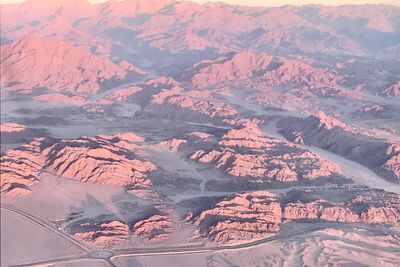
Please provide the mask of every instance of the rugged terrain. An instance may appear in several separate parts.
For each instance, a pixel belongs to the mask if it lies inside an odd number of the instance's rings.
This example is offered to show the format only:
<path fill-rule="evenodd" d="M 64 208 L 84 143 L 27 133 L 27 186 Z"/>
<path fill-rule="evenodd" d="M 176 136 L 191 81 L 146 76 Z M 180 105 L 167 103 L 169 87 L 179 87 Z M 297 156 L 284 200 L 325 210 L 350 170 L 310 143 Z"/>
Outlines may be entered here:
<path fill-rule="evenodd" d="M 400 247 L 400 107 L 399 103 L 400 51 L 400 7 L 384 5 L 361 5 L 332 7 L 319 5 L 262 8 L 213 3 L 199 4 L 188 1 L 150 0 L 129 0 L 92 4 L 83 0 L 65 1 L 30 0 L 21 4 L 1 5 L 1 205 L 2 266 L 38 264 L 103 266 L 111 263 L 117 266 L 222 266 L 339 265 L 396 266 Z"/>

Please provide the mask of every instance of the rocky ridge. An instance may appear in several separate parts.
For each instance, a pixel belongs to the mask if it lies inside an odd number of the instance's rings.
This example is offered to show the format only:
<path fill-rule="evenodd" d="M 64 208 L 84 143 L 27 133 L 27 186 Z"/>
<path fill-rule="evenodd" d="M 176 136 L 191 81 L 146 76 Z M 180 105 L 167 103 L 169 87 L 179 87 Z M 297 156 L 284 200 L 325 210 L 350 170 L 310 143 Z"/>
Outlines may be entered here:
<path fill-rule="evenodd" d="M 144 160 L 137 156 L 136 152 L 141 150 L 140 146 L 145 139 L 132 133 L 126 133 L 110 136 L 83 137 L 78 139 L 56 140 L 58 139 L 38 139 L 26 145 L 16 149 L 7 151 L 1 158 L 2 168 L 2 173 L 1 180 L 2 184 L 1 191 L 10 194 L 16 194 L 18 191 L 27 190 L 36 183 L 40 182 L 39 175 L 41 171 L 46 171 L 62 177 L 79 181 L 105 185 L 126 186 L 136 186 L 134 191 L 149 190 L 151 182 L 147 177 L 148 174 L 156 169 L 155 165 L 148 161 Z"/>
<path fill-rule="evenodd" d="M 335 118 L 319 111 L 316 115 L 312 115 L 304 119 L 296 119 L 292 121 L 282 120 L 281 125 L 281 132 L 288 140 L 303 144 L 315 146 L 322 148 L 364 165 L 383 177 L 393 182 L 399 182 L 400 175 L 399 168 L 400 164 L 399 155 L 399 146 L 398 142 L 375 138 L 364 135 L 357 132 L 351 127 Z"/>

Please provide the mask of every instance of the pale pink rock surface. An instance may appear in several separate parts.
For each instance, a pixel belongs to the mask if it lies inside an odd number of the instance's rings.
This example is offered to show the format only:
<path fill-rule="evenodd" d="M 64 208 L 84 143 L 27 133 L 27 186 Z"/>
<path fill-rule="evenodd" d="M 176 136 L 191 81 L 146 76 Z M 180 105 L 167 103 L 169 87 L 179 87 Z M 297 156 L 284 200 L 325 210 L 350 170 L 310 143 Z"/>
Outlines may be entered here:
<path fill-rule="evenodd" d="M 11 40 L 33 32 L 41 36 L 50 36 L 54 34 L 61 39 L 68 40 L 88 50 L 94 48 L 97 53 L 110 54 L 114 47 L 104 40 L 110 30 L 123 29 L 137 33 L 138 42 L 144 43 L 161 50 L 174 51 L 203 51 L 210 49 L 218 52 L 241 51 L 245 49 L 260 49 L 289 52 L 312 53 L 363 55 L 367 54 L 365 41 L 342 34 L 338 25 L 351 25 L 345 29 L 351 31 L 356 28 L 357 32 L 372 31 L 394 34 L 398 28 L 397 18 L 399 14 L 398 9 L 390 6 L 376 5 L 329 7 L 324 6 L 306 7 L 288 5 L 261 9 L 256 7 L 234 6 L 215 3 L 200 4 L 184 1 L 110 1 L 92 6 L 86 1 L 69 1 L 53 1 L 48 3 L 40 1 L 28 1 L 20 5 L 2 5 L 2 11 L 8 19 L 2 19 L 2 29 L 6 38 Z M 89 33 L 96 32 L 95 38 Z M 48 21 L 49 14 L 52 15 Z"/>
<path fill-rule="evenodd" d="M 82 106 L 86 105 L 90 103 L 85 97 L 81 96 L 69 96 L 64 94 L 58 93 L 48 93 L 50 94 L 45 94 L 34 96 L 33 99 L 41 101 L 44 101 L 53 103 L 72 104 L 78 106 Z"/>
<path fill-rule="evenodd" d="M 192 84 L 196 87 L 201 86 L 213 85 L 218 83 L 236 80 L 242 80 L 247 79 L 253 76 L 253 72 L 265 70 L 272 60 L 273 57 L 265 54 L 248 52 L 241 52 L 243 53 L 234 54 L 232 58 L 226 57 L 222 57 L 218 58 L 213 61 L 204 61 L 192 66 L 194 74 L 191 80 Z"/>
<path fill-rule="evenodd" d="M 252 120 L 245 121 L 227 132 L 223 135 L 214 149 L 206 151 L 200 150 L 193 153 L 190 158 L 199 162 L 211 164 L 217 168 L 224 170 L 228 174 L 235 176 L 245 177 L 262 178 L 266 181 L 292 182 L 302 180 L 312 180 L 322 177 L 328 177 L 336 174 L 340 174 L 341 170 L 339 166 L 314 153 L 301 148 L 294 144 L 281 139 L 276 138 L 265 135 L 258 127 L 259 122 Z"/>
<path fill-rule="evenodd" d="M 304 190 L 293 190 L 285 194 L 278 196 L 272 193 L 263 191 L 237 194 L 218 200 L 207 209 L 202 208 L 198 211 L 188 213 L 186 220 L 195 224 L 200 235 L 216 242 L 223 243 L 236 243 L 266 237 L 279 230 L 281 224 L 290 221 L 330 221 L 348 223 L 384 224 L 400 225 L 400 195 L 366 188 L 348 187 L 350 188 L 340 188 L 321 190 L 308 189 Z"/>
<path fill-rule="evenodd" d="M 84 182 L 89 182 L 98 184 L 123 186 L 131 184 L 140 184 L 148 187 L 152 183 L 147 178 L 147 174 L 156 169 L 155 165 L 148 161 L 143 161 L 131 156 L 128 156 L 130 151 L 139 147 L 134 143 L 142 140 L 141 138 L 131 134 L 119 135 L 112 137 L 105 136 L 91 137 L 86 137 L 74 140 L 62 140 L 58 142 L 44 151 L 48 158 L 47 162 L 48 170 L 60 176 Z"/>
<path fill-rule="evenodd" d="M 154 241 L 159 241 L 168 239 L 171 235 L 173 230 L 173 226 L 174 224 L 171 218 L 166 215 L 156 214 L 146 218 L 145 218 L 136 222 L 132 225 L 131 230 L 134 234 L 145 240 Z"/>
<path fill-rule="evenodd" d="M 84 241 L 87 243 L 92 244 L 99 247 L 111 247 L 129 238 L 129 227 L 124 223 L 120 221 L 114 220 L 115 221 L 101 222 L 85 222 L 81 224 L 75 225 L 74 229 L 70 229 L 70 233 L 75 237 Z"/>
<path fill-rule="evenodd" d="M 400 221 L 400 195 L 377 190 L 350 188 L 348 189 L 336 189 L 335 193 L 323 191 L 319 192 L 315 190 L 293 191 L 288 193 L 286 197 L 293 198 L 290 202 L 284 204 L 283 211 L 283 219 L 288 220 L 306 219 L 311 220 L 318 220 L 342 222 L 359 222 L 369 224 L 377 224 L 382 223 L 398 225 Z M 331 194 L 341 196 L 338 199 L 332 200 Z M 310 199 L 318 198 L 310 202 Z"/>
<path fill-rule="evenodd" d="M 192 221 L 199 229 L 199 234 L 208 238 L 213 241 L 220 243 L 234 243 L 240 241 L 247 240 L 260 239 L 278 231 L 281 220 L 281 208 L 277 196 L 271 193 L 265 192 L 257 192 L 255 193 L 249 193 L 239 194 L 225 199 L 215 204 L 215 206 L 207 210 L 203 211 L 198 215 L 189 214 L 187 220 Z"/>
<path fill-rule="evenodd" d="M 323 220 L 329 221 L 346 222 L 358 222 L 359 220 L 359 215 L 350 210 L 349 208 L 345 207 L 326 207 L 322 209 L 320 218 Z"/>
<path fill-rule="evenodd" d="M 357 8 L 347 8 L 343 6 L 336 7 L 322 6 L 319 11 L 319 15 L 332 20 L 341 18 L 356 19 L 365 19 L 368 21 L 364 27 L 374 30 L 384 32 L 391 32 L 395 31 L 395 25 L 392 17 L 396 12 L 396 10 L 387 9 L 382 5 L 376 5 L 373 9 L 368 6 L 364 6 Z"/>
<path fill-rule="evenodd" d="M 168 151 L 176 152 L 178 151 L 180 146 L 183 144 L 187 143 L 187 141 L 182 139 L 175 139 L 175 138 L 170 140 L 164 141 L 163 141 L 155 145 L 154 144 L 154 148 L 161 149 L 170 150 Z"/>
<path fill-rule="evenodd" d="M 106 95 L 106 99 L 119 102 L 123 102 L 127 101 L 130 97 L 139 92 L 143 90 L 143 88 L 135 86 L 133 86 L 131 87 L 119 89 L 116 91 L 107 96 Z"/>
<path fill-rule="evenodd" d="M 84 137 L 77 139 L 69 139 L 63 140 L 39 138 L 20 148 L 7 151 L 1 158 L 1 192 L 12 195 L 17 195 L 30 192 L 30 187 L 40 182 L 39 174 L 43 171 L 47 171 L 62 177 L 79 181 L 105 185 L 130 186 L 133 194 L 148 197 L 154 193 L 150 191 L 151 182 L 147 176 L 157 167 L 149 161 L 143 159 L 135 153 L 142 150 L 143 137 L 130 132 L 108 136 L 104 135 L 93 137 Z"/>
<path fill-rule="evenodd" d="M 379 95 L 386 97 L 399 97 L 400 95 L 400 81 L 395 82 L 393 85 L 382 91 Z"/>
<path fill-rule="evenodd" d="M 392 182 L 398 183 L 400 175 L 399 171 L 400 167 L 400 146 L 399 142 L 390 140 L 389 138 L 376 137 L 370 134 L 361 128 L 345 123 L 334 117 L 319 111 L 319 112 L 306 118 L 293 123 L 283 125 L 281 132 L 288 140 L 297 142 L 301 144 L 316 146 L 334 153 L 363 165 L 372 170 L 382 177 Z M 380 111 L 381 107 L 375 105 L 371 107 L 367 107 L 367 111 L 374 110 Z"/>
<path fill-rule="evenodd" d="M 318 217 L 322 207 L 321 207 L 320 203 L 316 202 L 304 203 L 298 202 L 294 202 L 296 203 L 289 203 L 284 207 L 283 212 L 283 217 L 286 219 L 292 220 L 301 219 L 318 219 Z"/>
<path fill-rule="evenodd" d="M 392 143 L 387 150 L 387 154 L 390 158 L 382 165 L 383 168 L 392 174 L 395 178 L 400 180 L 400 144 L 398 143 Z"/>
<path fill-rule="evenodd" d="M 254 52 L 239 52 L 223 57 L 218 58 L 213 61 L 210 60 L 198 63 L 188 70 L 186 75 L 190 77 L 190 83 L 195 87 L 205 87 L 230 83 L 240 86 L 255 88 L 268 88 L 272 86 L 284 85 L 290 82 L 308 86 L 321 87 L 333 87 L 342 81 L 342 77 L 328 70 L 316 68 L 306 63 L 296 59 L 290 59 L 282 57 L 273 57 L 266 54 Z"/>
<path fill-rule="evenodd" d="M 72 92 L 85 95 L 95 93 L 100 89 L 101 82 L 111 79 L 123 80 L 126 76 L 127 72 L 107 59 L 96 56 L 88 52 L 72 46 L 65 42 L 55 39 L 45 39 L 30 35 L 16 40 L 2 49 L 1 58 L 1 64 L 2 82 L 7 83 L 17 83 L 20 89 L 30 89 L 38 87 L 47 87 L 54 90 Z"/>
<path fill-rule="evenodd" d="M 322 127 L 328 129 L 332 129 L 336 127 L 343 129 L 343 130 L 352 131 L 351 127 L 349 126 L 345 123 L 339 120 L 332 116 L 327 115 L 327 114 L 322 111 L 319 111 L 314 117 L 318 120 L 320 124 L 319 127 Z"/>
<path fill-rule="evenodd" d="M 21 132 L 25 130 L 26 128 L 26 126 L 15 123 L 5 123 L 0 125 L 0 132 L 5 133 Z"/>
<path fill-rule="evenodd" d="M 212 135 L 204 132 L 194 132 L 189 135 L 192 137 L 196 137 L 206 141 L 209 140 L 210 140 L 214 137 Z"/>
<path fill-rule="evenodd" d="M 161 105 L 170 105 L 197 112 L 213 118 L 216 117 L 224 118 L 233 116 L 237 114 L 237 112 L 233 106 L 224 103 L 206 100 L 201 98 L 193 97 L 190 91 L 184 92 L 183 88 L 176 86 L 169 89 L 163 89 L 160 93 L 153 96 L 152 104 Z"/>
<path fill-rule="evenodd" d="M 37 139 L 19 148 L 13 150 L 9 150 L 1 157 L 0 182 L 1 193 L 12 196 L 19 196 L 28 194 L 31 192 L 30 187 L 40 182 L 39 177 L 41 171 L 45 163 L 45 158 L 42 153 L 41 148 L 43 139 Z"/>

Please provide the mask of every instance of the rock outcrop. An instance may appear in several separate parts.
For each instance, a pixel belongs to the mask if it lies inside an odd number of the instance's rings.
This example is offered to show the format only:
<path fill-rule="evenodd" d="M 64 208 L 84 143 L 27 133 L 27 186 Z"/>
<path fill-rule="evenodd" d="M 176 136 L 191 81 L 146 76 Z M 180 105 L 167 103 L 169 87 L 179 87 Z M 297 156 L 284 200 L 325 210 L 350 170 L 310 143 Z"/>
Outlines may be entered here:
<path fill-rule="evenodd" d="M 111 247 L 129 238 L 129 227 L 124 223 L 120 221 L 116 220 L 109 220 L 111 221 L 99 222 L 87 222 L 77 223 L 68 229 L 67 228 L 68 232 L 76 238 L 85 241 L 86 243 L 93 244 L 99 247 Z"/>
<path fill-rule="evenodd" d="M 0 183 L 1 193 L 12 196 L 20 196 L 28 194 L 31 192 L 30 187 L 40 182 L 39 175 L 45 164 L 45 158 L 42 153 L 43 145 L 45 140 L 41 138 L 34 140 L 28 144 L 22 146 L 22 147 L 12 150 L 8 150 L 5 154 L 1 156 Z"/>
<path fill-rule="evenodd" d="M 148 161 L 143 161 L 138 158 L 133 151 L 139 147 L 137 142 L 142 142 L 143 138 L 130 133 L 120 135 L 108 136 L 86 137 L 73 140 L 61 140 L 44 151 L 47 156 L 47 169 L 56 174 L 63 177 L 80 181 L 85 182 L 108 185 L 126 186 L 132 184 L 139 184 L 147 187 L 152 183 L 146 178 L 148 173 L 156 169 L 155 165 Z"/>
<path fill-rule="evenodd" d="M 334 87 L 343 79 L 338 75 L 325 69 L 319 69 L 296 59 L 289 59 L 281 57 L 274 57 L 262 53 L 248 52 L 231 53 L 224 57 L 218 58 L 212 61 L 206 61 L 198 63 L 188 70 L 186 74 L 190 80 L 191 85 L 195 87 L 205 87 L 218 85 L 231 84 L 244 87 L 261 89 L 288 84 L 289 82 L 297 84 L 318 87 Z"/>
<path fill-rule="evenodd" d="M 159 241 L 168 239 L 171 235 L 173 230 L 173 222 L 171 218 L 167 215 L 161 214 L 155 214 L 148 217 L 135 222 L 134 223 L 131 228 L 131 231 L 136 235 L 145 240 L 152 241 Z"/>
<path fill-rule="evenodd" d="M 400 81 L 398 81 L 391 86 L 385 89 L 381 92 L 379 94 L 380 96 L 387 97 L 399 97 L 400 95 Z"/>
<path fill-rule="evenodd" d="M 392 35 L 399 29 L 396 18 L 400 15 L 398 9 L 391 6 L 370 5 L 338 7 L 314 6 L 286 6 L 260 9 L 255 7 L 235 6 L 216 3 L 200 4 L 184 1 L 162 1 L 154 0 L 145 2 L 131 1 L 121 1 L 107 2 L 97 5 L 91 5 L 85 0 L 75 1 L 59 1 L 48 3 L 41 1 L 29 1 L 20 5 L 2 5 L 3 15 L 7 18 L 2 25 L 4 38 L 11 40 L 28 33 L 34 32 L 43 36 L 56 36 L 102 53 L 110 53 L 114 48 L 102 39 L 111 36 L 128 44 L 130 39 L 121 38 L 122 33 L 128 38 L 131 33 L 138 42 L 161 50 L 186 52 L 193 51 L 214 51 L 219 52 L 251 50 L 271 51 L 275 54 L 286 53 L 314 53 L 334 55 L 338 54 L 357 55 L 372 55 L 373 51 L 367 51 L 371 44 L 358 37 L 373 33 Z M 379 50 L 397 46 L 396 41 L 377 45 Z M 350 22 L 359 21 L 357 25 Z M 132 47 L 126 50 L 131 51 Z"/>
<path fill-rule="evenodd" d="M 3 133 L 15 133 L 24 131 L 26 128 L 26 126 L 15 123 L 5 123 L 0 125 L 0 132 Z"/>
<path fill-rule="evenodd" d="M 283 220 L 316 220 L 342 222 L 350 223 L 355 222 L 370 224 L 398 224 L 400 220 L 400 195 L 383 191 L 360 187 L 351 187 L 349 188 L 321 189 L 299 190 L 292 190 L 282 197 L 283 215 Z"/>
<path fill-rule="evenodd" d="M 263 191 L 237 194 L 220 199 L 216 198 L 207 201 L 203 199 L 199 202 L 193 201 L 187 215 L 186 220 L 197 226 L 199 235 L 218 243 L 235 243 L 268 237 L 280 229 L 280 225 L 289 221 L 324 221 L 350 223 L 383 224 L 400 225 L 400 195 L 379 190 L 370 189 L 365 187 L 337 187 L 339 188 L 321 189 L 290 190 L 287 194 L 278 195 Z M 202 207 L 194 203 L 205 203 Z"/>
<path fill-rule="evenodd" d="M 60 93 L 47 93 L 49 94 L 44 94 L 38 95 L 33 97 L 33 99 L 41 101 L 44 101 L 56 104 L 67 104 L 79 106 L 83 106 L 91 103 L 90 102 L 87 98 L 86 98 L 82 96 L 72 95 L 68 95 Z"/>
<path fill-rule="evenodd" d="M 105 99 L 119 102 L 123 102 L 127 101 L 134 95 L 139 92 L 143 90 L 143 88 L 135 86 L 130 86 L 132 87 L 122 88 L 117 90 L 106 96 Z"/>
<path fill-rule="evenodd" d="M 281 139 L 272 137 L 265 134 L 258 128 L 256 121 L 248 121 L 227 131 L 219 140 L 218 143 L 204 144 L 205 149 L 198 150 L 191 154 L 190 158 L 199 162 L 210 164 L 216 168 L 224 170 L 228 175 L 252 178 L 261 183 L 270 181 L 283 182 L 296 182 L 302 180 L 312 180 L 323 177 L 328 177 L 341 174 L 340 167 L 310 151 L 303 149 L 296 145 Z"/>
<path fill-rule="evenodd" d="M 173 87 L 170 89 L 163 89 L 160 93 L 153 96 L 152 104 L 161 105 L 168 105 L 177 107 L 189 110 L 200 113 L 212 118 L 220 118 L 231 117 L 237 114 L 237 112 L 234 107 L 228 104 L 223 103 L 204 99 L 192 95 L 190 91 L 185 91 L 180 87 Z"/>
<path fill-rule="evenodd" d="M 78 94 L 85 95 L 96 93 L 104 82 L 112 80 L 123 80 L 127 75 L 127 71 L 107 59 L 96 56 L 84 50 L 74 47 L 63 41 L 54 39 L 44 39 L 36 36 L 30 35 L 18 39 L 1 49 L 1 66 L 2 82 L 12 86 L 8 89 L 23 92 L 29 92 L 35 88 L 45 87 L 53 90 L 73 92 Z"/>
<path fill-rule="evenodd" d="M 208 238 L 213 241 L 220 243 L 231 243 L 248 240 L 258 239 L 278 231 L 281 220 L 281 208 L 277 196 L 271 193 L 265 192 L 258 192 L 256 193 L 249 193 L 239 194 L 225 199 L 217 203 L 211 208 L 203 211 L 196 215 L 192 213 L 185 219 L 194 223 L 199 228 L 199 234 Z"/>
<path fill-rule="evenodd" d="M 186 143 L 187 143 L 187 141 L 183 139 L 175 139 L 174 137 L 174 139 L 163 141 L 153 146 L 154 148 L 159 149 L 170 150 L 168 151 L 176 152 L 178 151 L 180 146 Z"/>
<path fill-rule="evenodd" d="M 148 174 L 156 169 L 155 165 L 148 161 L 144 160 L 135 153 L 139 150 L 144 138 L 131 133 L 125 133 L 111 136 L 81 137 L 83 138 L 62 140 L 46 138 L 36 139 L 30 143 L 19 148 L 7 151 L 1 158 L 1 192 L 12 195 L 18 195 L 31 192 L 29 187 L 40 182 L 39 176 L 42 171 L 46 171 L 62 177 L 79 181 L 84 182 L 106 185 L 123 186 L 128 186 L 132 193 L 140 195 L 149 195 L 151 181 L 147 178 Z"/>
<path fill-rule="evenodd" d="M 279 123 L 281 128 L 281 132 L 285 137 L 291 141 L 298 142 L 322 148 L 359 163 L 369 168 L 384 178 L 394 182 L 399 182 L 400 172 L 399 174 L 400 164 L 399 156 L 400 152 L 399 148 L 400 144 L 394 141 L 388 141 L 367 136 L 361 133 L 356 131 L 351 127 L 335 118 L 320 112 L 316 115 L 312 115 L 305 119 L 283 120 Z"/>

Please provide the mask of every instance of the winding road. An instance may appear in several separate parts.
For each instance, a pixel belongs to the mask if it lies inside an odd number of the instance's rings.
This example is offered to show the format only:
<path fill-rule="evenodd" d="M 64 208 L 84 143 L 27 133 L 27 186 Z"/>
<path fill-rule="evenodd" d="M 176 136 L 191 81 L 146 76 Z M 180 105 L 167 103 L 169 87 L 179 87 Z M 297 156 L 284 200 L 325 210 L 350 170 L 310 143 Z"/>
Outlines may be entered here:
<path fill-rule="evenodd" d="M 1 208 L 17 214 L 53 232 L 76 246 L 84 252 L 81 254 L 55 258 L 44 261 L 32 262 L 26 264 L 14 265 L 17 266 L 40 266 L 71 262 L 88 259 L 93 259 L 102 260 L 110 266 L 116 266 L 113 261 L 120 258 L 129 257 L 135 257 L 169 255 L 192 254 L 205 253 L 211 253 L 226 250 L 235 250 L 253 247 L 259 245 L 289 238 L 329 228 L 342 229 L 359 228 L 371 231 L 377 231 L 387 235 L 392 235 L 400 237 L 400 232 L 378 227 L 359 224 L 330 222 L 315 223 L 311 226 L 298 230 L 279 234 L 269 237 L 244 243 L 231 245 L 226 245 L 207 247 L 204 244 L 194 245 L 163 247 L 143 248 L 115 249 L 113 250 L 94 250 L 61 231 L 52 223 L 35 215 L 30 214 L 13 206 L 1 203 Z"/>

